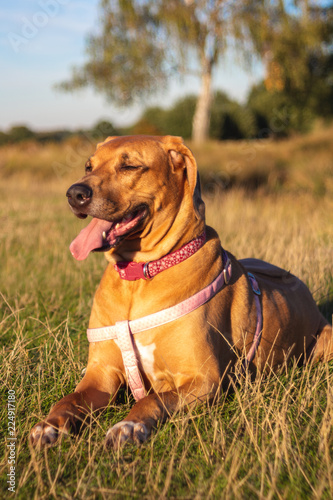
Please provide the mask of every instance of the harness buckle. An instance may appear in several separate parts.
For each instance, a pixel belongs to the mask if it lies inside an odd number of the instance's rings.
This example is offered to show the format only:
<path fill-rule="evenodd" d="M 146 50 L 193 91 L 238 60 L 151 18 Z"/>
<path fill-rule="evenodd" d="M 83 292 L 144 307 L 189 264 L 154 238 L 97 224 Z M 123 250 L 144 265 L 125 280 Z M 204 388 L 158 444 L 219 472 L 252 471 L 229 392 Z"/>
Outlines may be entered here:
<path fill-rule="evenodd" d="M 261 292 L 257 281 L 255 277 L 252 273 L 249 272 L 247 273 L 250 280 L 251 285 L 253 292 L 257 295 L 261 295 Z"/>
<path fill-rule="evenodd" d="M 223 272 L 224 280 L 225 284 L 228 284 L 230 280 L 231 276 L 231 272 L 229 273 L 228 269 L 230 265 L 230 269 L 231 267 L 231 262 L 229 258 L 229 256 L 224 267 Z"/>

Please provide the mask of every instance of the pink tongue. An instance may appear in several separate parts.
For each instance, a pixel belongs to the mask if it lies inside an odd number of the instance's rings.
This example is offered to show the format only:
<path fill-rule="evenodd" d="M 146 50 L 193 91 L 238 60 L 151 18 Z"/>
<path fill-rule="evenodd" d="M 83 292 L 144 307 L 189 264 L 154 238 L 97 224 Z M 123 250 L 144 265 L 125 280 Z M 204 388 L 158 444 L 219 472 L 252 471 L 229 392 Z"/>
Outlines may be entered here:
<path fill-rule="evenodd" d="M 103 231 L 109 231 L 112 226 L 112 222 L 110 222 L 95 218 L 93 218 L 91 222 L 83 229 L 81 231 L 78 236 L 74 239 L 69 248 L 73 256 L 77 260 L 84 260 L 92 250 L 99 248 L 103 246 Z"/>

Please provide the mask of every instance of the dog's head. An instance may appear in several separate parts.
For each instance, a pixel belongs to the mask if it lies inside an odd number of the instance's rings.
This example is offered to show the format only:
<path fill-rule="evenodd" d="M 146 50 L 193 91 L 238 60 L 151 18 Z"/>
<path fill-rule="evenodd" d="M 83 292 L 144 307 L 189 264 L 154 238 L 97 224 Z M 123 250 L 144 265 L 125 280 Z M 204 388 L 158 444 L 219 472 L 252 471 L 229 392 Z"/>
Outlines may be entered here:
<path fill-rule="evenodd" d="M 201 198 L 199 178 L 197 172 L 196 162 L 191 152 L 183 143 L 181 138 L 169 136 L 162 137 L 144 136 L 128 136 L 126 137 L 110 137 L 102 143 L 98 144 L 96 151 L 87 162 L 85 168 L 85 175 L 81 180 L 70 187 L 67 192 L 68 201 L 74 214 L 79 218 L 94 217 L 90 223 L 71 244 L 71 251 L 74 257 L 79 260 L 85 259 L 91 251 L 107 251 L 118 248 L 126 242 L 131 245 L 132 251 L 142 249 L 142 242 L 145 237 L 155 241 L 161 240 L 168 232 L 172 226 L 175 232 L 187 231 L 190 224 L 195 229 L 202 230 L 204 223 L 204 204 Z"/>

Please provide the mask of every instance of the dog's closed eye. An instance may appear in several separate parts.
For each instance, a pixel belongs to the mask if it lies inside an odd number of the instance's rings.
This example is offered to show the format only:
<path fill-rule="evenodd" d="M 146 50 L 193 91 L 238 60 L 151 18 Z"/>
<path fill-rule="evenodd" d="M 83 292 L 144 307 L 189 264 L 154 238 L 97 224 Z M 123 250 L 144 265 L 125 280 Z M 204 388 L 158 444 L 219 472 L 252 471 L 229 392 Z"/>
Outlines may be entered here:
<path fill-rule="evenodd" d="M 121 168 L 122 171 L 132 171 L 137 170 L 141 167 L 138 166 L 132 165 L 123 165 Z"/>
<path fill-rule="evenodd" d="M 92 171 L 92 166 L 90 160 L 88 160 L 85 165 L 85 173 L 93 172 Z"/>

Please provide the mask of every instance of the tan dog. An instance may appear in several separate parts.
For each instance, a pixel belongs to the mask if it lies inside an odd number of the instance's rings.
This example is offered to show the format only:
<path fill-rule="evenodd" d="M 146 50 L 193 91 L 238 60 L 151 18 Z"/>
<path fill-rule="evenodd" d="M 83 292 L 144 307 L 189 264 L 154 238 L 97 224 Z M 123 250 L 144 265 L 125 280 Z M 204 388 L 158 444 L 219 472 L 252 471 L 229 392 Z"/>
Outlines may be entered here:
<path fill-rule="evenodd" d="M 251 372 L 278 367 L 290 357 L 327 361 L 333 354 L 332 328 L 320 313 L 309 291 L 303 283 L 288 273 L 255 260 L 240 262 L 228 253 L 231 267 L 225 261 L 219 238 L 213 229 L 205 225 L 204 205 L 201 199 L 195 158 L 179 137 L 132 136 L 108 138 L 87 162 L 85 176 L 66 192 L 74 214 L 82 218 L 89 215 L 95 218 L 71 245 L 73 256 L 82 261 L 94 249 L 105 251 L 109 263 L 95 296 L 89 327 L 93 329 L 140 318 L 176 305 L 205 288 L 221 274 L 225 284 L 205 304 L 169 323 L 137 333 L 131 340 L 147 395 L 135 404 L 126 418 L 108 431 L 106 444 L 118 444 L 128 440 L 139 442 L 145 441 L 158 421 L 163 421 L 181 406 L 214 398 L 220 389 L 227 389 L 233 368 L 238 359 L 250 351 L 257 326 L 257 302 L 247 273 L 249 269 L 255 274 L 261 291 L 260 300 L 263 324 L 261 341 L 248 368 Z M 115 398 L 120 387 L 127 383 L 128 374 L 123 363 L 124 356 L 116 339 L 90 343 L 88 366 L 84 377 L 74 392 L 55 404 L 47 418 L 32 429 L 31 439 L 34 444 L 54 443 L 61 432 L 77 431 L 89 412 L 104 408 Z M 152 279 L 125 280 L 115 269 L 114 264 L 120 261 L 149 262 L 159 260 L 199 237 L 206 231 L 206 241 L 193 255 L 159 273 Z"/>

